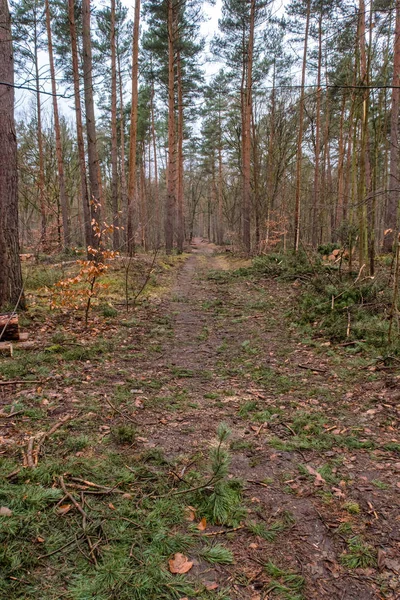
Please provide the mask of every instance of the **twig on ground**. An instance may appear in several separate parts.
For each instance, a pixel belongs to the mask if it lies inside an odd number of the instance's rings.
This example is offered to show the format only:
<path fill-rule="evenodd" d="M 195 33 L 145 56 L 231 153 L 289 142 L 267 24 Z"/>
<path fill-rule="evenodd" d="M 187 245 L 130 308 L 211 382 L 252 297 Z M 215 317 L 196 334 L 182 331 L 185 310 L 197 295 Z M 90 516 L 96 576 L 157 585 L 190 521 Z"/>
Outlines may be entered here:
<path fill-rule="evenodd" d="M 28 444 L 26 456 L 27 466 L 31 468 L 35 468 L 37 466 L 39 453 L 44 441 L 57 431 L 60 427 L 78 415 L 67 415 L 59 421 L 52 426 L 48 432 L 41 432 L 32 436 L 28 441 Z M 36 439 L 38 443 L 34 450 L 34 443 Z"/>
<path fill-rule="evenodd" d="M 245 528 L 245 526 L 243 525 L 237 527 L 226 530 L 217 531 L 215 532 L 211 532 L 200 534 L 203 537 L 210 537 L 220 535 L 228 534 Z"/>
<path fill-rule="evenodd" d="M 85 519 L 87 519 L 88 518 L 86 513 L 82 507 L 79 503 L 67 489 L 63 478 L 64 477 L 60 476 L 59 479 L 62 490 L 64 493 L 64 495 L 68 497 L 73 504 Z"/>
<path fill-rule="evenodd" d="M 285 422 L 281 422 L 281 424 L 285 427 L 291 432 L 293 436 L 296 436 L 297 435 L 295 431 L 288 425 Z"/>
<path fill-rule="evenodd" d="M 297 366 L 302 369 L 314 371 L 322 373 L 326 373 L 326 369 L 322 369 L 311 365 L 307 365 L 299 364 Z"/>
<path fill-rule="evenodd" d="M 113 410 L 119 414 L 124 418 L 133 423 L 136 425 L 138 425 L 137 421 L 135 420 L 131 417 L 127 415 L 113 405 L 108 399 L 106 395 L 105 394 L 104 398 L 107 403 Z"/>
<path fill-rule="evenodd" d="M 0 386 L 25 384 L 32 384 L 43 383 L 39 380 L 15 380 L 5 381 L 1 380 L 0 382 Z"/>
<path fill-rule="evenodd" d="M 51 552 L 47 554 L 39 556 L 37 560 L 41 560 L 49 557 L 59 552 L 75 543 L 78 543 L 80 539 L 84 537 L 83 533 L 79 538 L 75 538 L 71 540 L 62 546 Z"/>

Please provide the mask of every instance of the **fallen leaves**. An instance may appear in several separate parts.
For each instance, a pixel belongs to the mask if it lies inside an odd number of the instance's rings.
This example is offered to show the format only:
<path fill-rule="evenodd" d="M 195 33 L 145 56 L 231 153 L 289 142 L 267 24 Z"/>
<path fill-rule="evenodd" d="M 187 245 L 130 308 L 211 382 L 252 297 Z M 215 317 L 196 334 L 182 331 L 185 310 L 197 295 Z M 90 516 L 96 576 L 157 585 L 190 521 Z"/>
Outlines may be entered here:
<path fill-rule="evenodd" d="M 315 486 L 319 486 L 324 484 L 325 483 L 325 479 L 320 475 L 321 474 L 309 465 L 307 465 L 306 468 L 309 474 L 315 477 L 314 484 Z"/>
<path fill-rule="evenodd" d="M 1 508 L 0 506 L 0 516 L 6 516 L 8 517 L 13 515 L 12 510 L 11 510 L 7 507 L 2 506 Z"/>
<path fill-rule="evenodd" d="M 204 531 L 206 529 L 207 525 L 207 523 L 206 518 L 202 518 L 200 522 L 198 523 L 197 528 L 200 531 Z"/>
<path fill-rule="evenodd" d="M 174 557 L 169 560 L 169 569 L 171 573 L 176 574 L 182 574 L 186 573 L 191 570 L 193 566 L 193 562 L 188 560 L 186 556 L 181 553 L 175 553 Z"/>
<path fill-rule="evenodd" d="M 65 505 L 60 505 L 57 509 L 57 514 L 62 516 L 66 514 L 71 510 L 72 506 L 71 504 L 63 504 Z"/>

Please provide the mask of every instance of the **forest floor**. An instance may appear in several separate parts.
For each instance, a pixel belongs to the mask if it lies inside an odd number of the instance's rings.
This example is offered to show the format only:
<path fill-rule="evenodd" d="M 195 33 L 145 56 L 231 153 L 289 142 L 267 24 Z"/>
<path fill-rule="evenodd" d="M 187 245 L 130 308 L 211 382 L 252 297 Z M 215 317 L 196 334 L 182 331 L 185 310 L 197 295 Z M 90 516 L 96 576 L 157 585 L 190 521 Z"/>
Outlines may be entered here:
<path fill-rule="evenodd" d="M 0 358 L 0 423 L 1 459 L 0 514 L 0 534 L 6 542 L 0 553 L 0 569 L 5 573 L 0 592 L 9 598 L 131 599 L 186 598 L 316 600 L 400 599 L 400 462 L 398 432 L 400 413 L 400 381 L 395 371 L 379 370 L 379 364 L 367 356 L 347 354 L 345 345 L 335 347 L 323 339 L 310 344 L 286 316 L 298 292 L 297 286 L 270 278 L 253 281 L 231 275 L 242 262 L 197 239 L 191 251 L 170 273 L 159 297 L 143 304 L 134 312 L 95 326 L 90 340 L 72 319 L 54 319 L 51 325 L 35 322 L 29 327 L 43 346 L 39 352 L 17 352 L 13 358 Z M 230 428 L 228 485 L 232 485 L 225 518 L 210 515 L 213 483 L 208 460 L 222 422 Z M 31 379 L 33 383 L 3 385 L 20 379 Z"/>

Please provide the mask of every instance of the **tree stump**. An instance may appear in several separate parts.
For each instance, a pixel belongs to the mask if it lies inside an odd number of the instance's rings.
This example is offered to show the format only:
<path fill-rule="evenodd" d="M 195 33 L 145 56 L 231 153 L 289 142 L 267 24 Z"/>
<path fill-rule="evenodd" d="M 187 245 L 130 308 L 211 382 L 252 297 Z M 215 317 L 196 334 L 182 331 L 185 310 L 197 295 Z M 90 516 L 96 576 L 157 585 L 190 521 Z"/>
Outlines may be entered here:
<path fill-rule="evenodd" d="M 18 315 L 0 314 L 0 337 L 1 341 L 14 340 L 19 340 L 19 332 Z"/>

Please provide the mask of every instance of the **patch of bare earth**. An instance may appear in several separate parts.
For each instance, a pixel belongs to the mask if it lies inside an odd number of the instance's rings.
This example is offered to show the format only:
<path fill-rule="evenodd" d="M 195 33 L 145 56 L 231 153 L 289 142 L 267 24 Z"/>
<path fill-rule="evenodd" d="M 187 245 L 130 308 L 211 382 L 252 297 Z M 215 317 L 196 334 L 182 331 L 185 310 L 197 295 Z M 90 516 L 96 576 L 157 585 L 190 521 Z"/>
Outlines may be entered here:
<path fill-rule="evenodd" d="M 368 381 L 368 371 L 353 373 L 339 353 L 335 358 L 309 348 L 285 323 L 284 313 L 290 305 L 293 294 L 291 287 L 271 280 L 256 284 L 240 279 L 207 278 L 210 272 L 229 270 L 233 265 L 222 255 L 215 255 L 208 245 L 199 242 L 180 272 L 171 297 L 161 308 L 171 320 L 170 336 L 162 341 L 162 353 L 153 361 L 149 355 L 140 364 L 141 372 L 148 377 L 158 377 L 163 384 L 142 412 L 144 422 L 151 417 L 158 424 L 145 427 L 146 445 L 161 447 L 169 457 L 180 457 L 189 464 L 198 453 L 206 453 L 220 421 L 227 423 L 233 432 L 231 473 L 245 481 L 244 497 L 251 514 L 268 525 L 285 513 L 293 517 L 292 526 L 271 543 L 251 534 L 245 528 L 224 537 L 236 557 L 235 566 L 215 567 L 220 585 L 229 585 L 232 598 L 274 597 L 274 589 L 264 596 L 269 580 L 261 565 L 269 561 L 303 575 L 306 581 L 304 598 L 311 599 L 363 600 L 400 597 L 400 515 L 399 511 L 400 465 L 398 453 L 385 448 L 396 440 L 399 415 L 397 393 L 383 377 Z M 373 548 L 376 561 L 373 566 L 349 568 L 342 564 L 341 557 L 349 553 L 349 541 L 357 536 Z"/>

